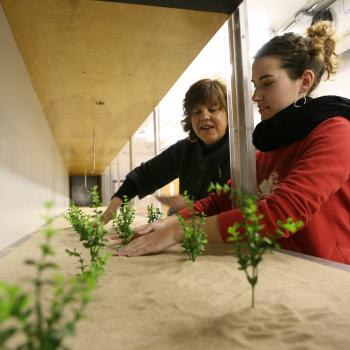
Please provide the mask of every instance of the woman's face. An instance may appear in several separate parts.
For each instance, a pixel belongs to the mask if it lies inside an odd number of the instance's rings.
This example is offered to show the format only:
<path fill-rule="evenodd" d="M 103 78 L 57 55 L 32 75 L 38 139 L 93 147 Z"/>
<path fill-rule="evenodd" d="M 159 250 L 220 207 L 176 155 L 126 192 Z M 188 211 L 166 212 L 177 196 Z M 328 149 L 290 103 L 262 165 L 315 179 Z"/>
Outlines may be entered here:
<path fill-rule="evenodd" d="M 221 108 L 216 102 L 211 104 L 199 104 L 194 107 L 191 112 L 191 121 L 193 129 L 199 139 L 200 139 L 206 144 L 211 144 L 215 143 L 221 139 L 225 135 L 228 123 L 227 118 L 227 114 L 224 108 Z"/>
<path fill-rule="evenodd" d="M 270 118 L 291 104 L 302 95 L 302 78 L 292 80 L 289 76 L 286 69 L 280 67 L 280 61 L 277 57 L 267 56 L 255 60 L 252 67 L 252 81 L 255 87 L 252 99 L 257 105 L 262 120 Z"/>

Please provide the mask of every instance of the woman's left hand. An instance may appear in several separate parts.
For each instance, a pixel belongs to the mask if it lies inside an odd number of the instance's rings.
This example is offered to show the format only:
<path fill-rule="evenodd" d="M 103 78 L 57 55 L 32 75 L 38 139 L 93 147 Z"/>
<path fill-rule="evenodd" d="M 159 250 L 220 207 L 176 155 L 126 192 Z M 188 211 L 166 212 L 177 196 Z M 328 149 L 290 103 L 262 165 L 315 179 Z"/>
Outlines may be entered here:
<path fill-rule="evenodd" d="M 122 256 L 137 256 L 161 252 L 170 247 L 180 242 L 184 237 L 183 231 L 179 222 L 176 216 L 172 216 L 165 219 L 145 225 L 135 229 L 135 232 L 138 237 L 134 239 L 125 246 L 117 255 Z"/>

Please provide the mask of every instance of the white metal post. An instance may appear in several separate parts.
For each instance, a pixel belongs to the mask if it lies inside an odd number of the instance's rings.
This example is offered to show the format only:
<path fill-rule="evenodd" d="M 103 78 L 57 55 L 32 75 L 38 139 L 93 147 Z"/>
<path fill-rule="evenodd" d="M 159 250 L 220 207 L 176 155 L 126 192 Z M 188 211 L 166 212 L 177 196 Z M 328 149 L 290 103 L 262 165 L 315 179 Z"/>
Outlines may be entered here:
<path fill-rule="evenodd" d="M 243 1 L 230 18 L 228 24 L 229 44 L 231 69 L 230 80 L 228 84 L 228 112 L 230 144 L 231 177 L 238 189 L 247 194 L 256 194 L 256 174 L 255 149 L 252 143 L 252 135 L 254 128 L 254 121 L 251 97 L 252 92 L 251 89 L 248 39 L 247 35 L 248 33 L 246 15 L 246 1 Z"/>

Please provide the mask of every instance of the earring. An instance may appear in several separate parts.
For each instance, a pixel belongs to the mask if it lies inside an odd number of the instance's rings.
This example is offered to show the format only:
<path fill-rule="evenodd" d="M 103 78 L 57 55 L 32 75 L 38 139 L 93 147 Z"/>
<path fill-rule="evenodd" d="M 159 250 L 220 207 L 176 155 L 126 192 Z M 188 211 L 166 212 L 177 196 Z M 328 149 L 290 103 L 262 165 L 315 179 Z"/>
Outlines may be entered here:
<path fill-rule="evenodd" d="M 307 102 L 305 93 L 302 94 L 304 95 L 300 98 L 297 98 L 294 102 L 293 104 L 295 108 L 299 108 L 306 104 L 306 102 Z M 299 101 L 302 100 L 301 104 L 298 104 L 298 100 Z"/>

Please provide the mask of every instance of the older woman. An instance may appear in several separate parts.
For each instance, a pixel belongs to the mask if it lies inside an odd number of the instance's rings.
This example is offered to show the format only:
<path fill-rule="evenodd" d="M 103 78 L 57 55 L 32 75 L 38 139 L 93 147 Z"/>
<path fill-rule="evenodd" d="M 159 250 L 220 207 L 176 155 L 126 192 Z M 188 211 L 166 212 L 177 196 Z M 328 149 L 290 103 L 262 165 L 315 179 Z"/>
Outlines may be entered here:
<path fill-rule="evenodd" d="M 179 141 L 152 159 L 140 165 L 128 174 L 123 184 L 114 195 L 103 216 L 105 224 L 111 220 L 113 214 L 122 203 L 122 199 L 125 195 L 130 199 L 137 195 L 141 198 L 152 193 L 179 177 L 180 194 L 186 192 L 196 200 L 206 197 L 208 187 L 211 181 L 224 183 L 230 178 L 229 159 L 229 148 L 227 126 L 227 115 L 226 86 L 218 80 L 204 79 L 193 84 L 186 93 L 183 104 L 185 118 L 182 122 L 184 130 L 188 133 L 188 138 Z M 162 201 L 170 205 L 175 209 L 182 204 L 181 197 L 169 198 L 163 197 Z"/>

